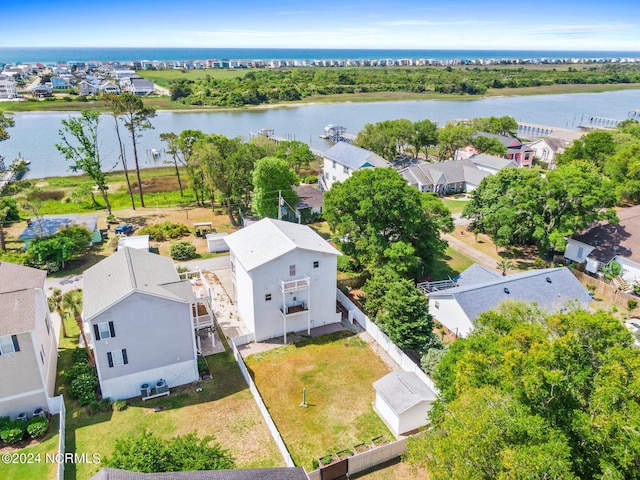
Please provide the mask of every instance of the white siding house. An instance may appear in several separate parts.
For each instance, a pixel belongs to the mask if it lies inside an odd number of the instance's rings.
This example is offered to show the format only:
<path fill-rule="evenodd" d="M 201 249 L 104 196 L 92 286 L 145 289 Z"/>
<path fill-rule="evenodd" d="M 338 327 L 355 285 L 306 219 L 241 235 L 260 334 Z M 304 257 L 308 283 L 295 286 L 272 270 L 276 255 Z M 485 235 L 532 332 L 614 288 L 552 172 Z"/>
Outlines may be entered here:
<path fill-rule="evenodd" d="M 32 268 L 0 261 L 0 415 L 13 417 L 26 412 L 30 417 L 36 409 L 41 408 L 45 410 L 54 393 L 56 376 L 57 356 L 57 341 L 56 337 L 57 325 L 53 324 L 44 290 L 46 272 Z"/>
<path fill-rule="evenodd" d="M 130 398 L 141 394 L 141 384 L 154 385 L 162 379 L 170 387 L 186 384 L 198 380 L 196 340 L 194 330 L 194 306 L 197 302 L 189 281 L 180 279 L 171 259 L 142 250 L 125 247 L 84 272 L 84 309 L 83 316 L 85 328 L 95 355 L 102 396 L 114 399 Z"/>
<path fill-rule="evenodd" d="M 429 311 L 439 322 L 457 335 L 467 336 L 473 328 L 473 321 L 483 313 L 494 308 L 503 301 L 520 301 L 537 304 L 541 309 L 554 313 L 563 311 L 574 304 L 588 311 L 591 298 L 587 291 L 567 267 L 532 270 L 508 276 L 495 275 L 492 279 L 490 271 L 478 272 L 476 267 L 472 266 L 475 272 L 472 279 L 465 275 L 466 271 L 462 272 L 458 286 L 429 293 L 428 299 Z"/>
<path fill-rule="evenodd" d="M 372 152 L 345 142 L 338 142 L 323 153 L 323 173 L 319 178 L 319 187 L 325 191 L 330 189 L 334 182 L 343 182 L 352 175 L 354 171 L 368 168 L 385 167 L 389 167 L 390 163 L 378 155 Z"/>
<path fill-rule="evenodd" d="M 632 207 L 623 209 L 616 212 L 619 219 L 617 225 L 606 222 L 600 222 L 581 233 L 567 239 L 567 245 L 564 253 L 564 257 L 576 263 L 586 263 L 585 268 L 588 272 L 597 273 L 614 260 L 622 267 L 621 277 L 628 285 L 640 284 L 640 224 L 640 205 Z"/>
<path fill-rule="evenodd" d="M 253 333 L 255 342 L 284 335 L 290 332 L 296 332 L 340 321 L 340 314 L 336 312 L 336 280 L 338 251 L 310 228 L 306 226 L 266 218 L 224 238 L 229 247 L 232 276 L 232 297 L 237 303 L 240 316 Z"/>

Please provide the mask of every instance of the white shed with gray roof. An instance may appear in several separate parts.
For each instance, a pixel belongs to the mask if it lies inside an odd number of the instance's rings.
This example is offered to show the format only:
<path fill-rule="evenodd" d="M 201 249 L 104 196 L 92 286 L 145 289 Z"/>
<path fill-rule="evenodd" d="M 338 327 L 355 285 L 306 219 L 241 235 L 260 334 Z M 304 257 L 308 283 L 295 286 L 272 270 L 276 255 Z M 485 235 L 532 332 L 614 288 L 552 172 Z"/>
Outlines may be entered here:
<path fill-rule="evenodd" d="M 403 434 L 427 425 L 429 421 L 427 416 L 436 398 L 436 393 L 413 372 L 396 371 L 390 373 L 373 383 L 373 387 L 376 391 L 375 409 L 396 437 Z"/>

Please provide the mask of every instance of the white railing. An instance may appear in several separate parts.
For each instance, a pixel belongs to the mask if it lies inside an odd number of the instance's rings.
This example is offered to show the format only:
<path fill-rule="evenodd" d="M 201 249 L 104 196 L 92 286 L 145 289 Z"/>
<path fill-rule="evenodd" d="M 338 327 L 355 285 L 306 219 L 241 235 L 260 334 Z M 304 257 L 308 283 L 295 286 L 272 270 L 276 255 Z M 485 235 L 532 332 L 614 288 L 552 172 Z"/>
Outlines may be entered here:
<path fill-rule="evenodd" d="M 261 397 L 259 392 L 248 371 L 246 366 L 236 346 L 234 337 L 230 341 L 230 343 L 234 356 L 245 380 L 248 385 L 256 403 L 274 440 L 284 459 L 287 467 L 294 467 L 295 465 L 287 448 Z"/>
<path fill-rule="evenodd" d="M 280 289 L 283 291 L 291 291 L 298 290 L 306 288 L 309 288 L 310 284 L 310 279 L 311 278 L 307 277 L 302 279 L 294 280 L 287 281 L 281 280 L 280 285 Z"/>
<path fill-rule="evenodd" d="M 439 394 L 439 391 L 432 380 L 426 375 L 418 365 L 390 340 L 388 336 L 383 333 L 376 324 L 372 321 L 341 291 L 337 288 L 337 300 L 348 310 L 349 322 L 356 322 L 371 335 L 376 342 L 391 356 L 404 371 L 413 372 L 420 377 L 434 393 Z"/>

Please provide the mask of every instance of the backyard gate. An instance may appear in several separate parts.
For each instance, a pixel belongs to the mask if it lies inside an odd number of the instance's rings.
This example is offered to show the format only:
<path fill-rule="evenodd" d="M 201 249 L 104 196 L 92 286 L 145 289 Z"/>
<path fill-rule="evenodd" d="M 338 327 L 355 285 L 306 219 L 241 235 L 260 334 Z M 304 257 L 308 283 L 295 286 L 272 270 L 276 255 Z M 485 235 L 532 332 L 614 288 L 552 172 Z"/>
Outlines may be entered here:
<path fill-rule="evenodd" d="M 326 466 L 320 467 L 320 480 L 334 480 L 342 478 L 346 476 L 348 472 L 348 458 L 330 464 Z"/>

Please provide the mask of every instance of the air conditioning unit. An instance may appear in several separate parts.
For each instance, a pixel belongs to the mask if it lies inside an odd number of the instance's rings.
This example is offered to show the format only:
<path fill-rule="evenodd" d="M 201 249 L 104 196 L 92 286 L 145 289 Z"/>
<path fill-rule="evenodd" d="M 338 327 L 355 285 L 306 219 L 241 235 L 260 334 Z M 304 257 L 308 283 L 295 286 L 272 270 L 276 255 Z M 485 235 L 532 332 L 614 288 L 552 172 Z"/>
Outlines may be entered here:
<path fill-rule="evenodd" d="M 43 408 L 36 408 L 33 412 L 33 417 L 45 417 L 45 412 Z"/>
<path fill-rule="evenodd" d="M 145 383 L 140 386 L 141 391 L 141 397 L 144 398 L 145 398 L 151 395 L 151 388 L 150 384 L 146 383 Z"/>
<path fill-rule="evenodd" d="M 167 392 L 168 388 L 167 384 L 166 383 L 163 379 L 159 379 L 161 380 L 157 381 L 155 386 L 157 394 L 163 393 Z"/>

